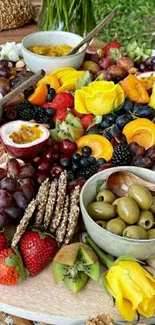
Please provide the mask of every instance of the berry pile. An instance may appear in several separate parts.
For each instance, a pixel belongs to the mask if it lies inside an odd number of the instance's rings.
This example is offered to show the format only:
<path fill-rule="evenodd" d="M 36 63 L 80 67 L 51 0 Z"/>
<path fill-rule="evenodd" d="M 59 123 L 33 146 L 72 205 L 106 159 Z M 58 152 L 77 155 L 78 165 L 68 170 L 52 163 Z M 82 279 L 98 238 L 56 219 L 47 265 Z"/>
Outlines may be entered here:
<path fill-rule="evenodd" d="M 33 105 L 29 102 L 26 100 L 19 102 L 15 107 L 15 108 L 17 112 L 18 119 L 26 121 L 34 120 L 38 123 L 41 123 L 49 125 L 50 128 L 54 128 L 54 122 L 52 121 L 52 117 L 55 113 L 55 112 L 52 108 L 48 108 L 44 109 L 43 107 L 35 105 Z"/>
<path fill-rule="evenodd" d="M 80 177 L 87 179 L 89 178 L 97 172 L 98 167 L 105 164 L 106 160 L 102 158 L 96 160 L 95 157 L 91 156 L 92 151 L 90 147 L 86 146 L 82 147 L 82 154 L 78 153 L 77 150 L 78 149 L 77 144 L 67 139 L 66 139 L 54 144 L 53 144 L 47 148 L 39 159 L 40 160 L 36 159 L 36 169 L 35 178 L 40 185 L 47 177 L 54 178 L 59 177 L 61 173 L 64 169 L 68 171 L 68 177 L 70 181 Z"/>
<path fill-rule="evenodd" d="M 7 169 L 0 168 L 0 229 L 6 225 L 9 221 L 16 225 L 18 224 L 23 215 L 26 208 L 29 203 L 35 196 L 36 192 L 35 187 L 31 179 L 35 172 L 35 170 L 32 165 L 28 165 L 20 166 L 19 161 L 14 158 L 10 158 L 7 163 Z"/>

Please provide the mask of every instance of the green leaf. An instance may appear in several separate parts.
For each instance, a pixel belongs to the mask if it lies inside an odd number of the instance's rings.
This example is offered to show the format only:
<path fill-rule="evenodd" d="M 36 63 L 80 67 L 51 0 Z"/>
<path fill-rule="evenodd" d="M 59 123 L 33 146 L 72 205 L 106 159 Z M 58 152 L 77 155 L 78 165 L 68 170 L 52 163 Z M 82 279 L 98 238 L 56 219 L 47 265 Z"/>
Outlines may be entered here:
<path fill-rule="evenodd" d="M 78 79 L 77 80 L 76 89 L 80 89 L 85 86 L 86 86 L 93 81 L 92 80 L 90 73 L 88 72 L 90 71 L 86 71 L 84 75 Z"/>
<path fill-rule="evenodd" d="M 105 179 L 103 180 L 101 180 L 97 181 L 96 192 L 96 194 L 100 191 L 101 187 L 106 181 Z"/>
<path fill-rule="evenodd" d="M 107 286 L 106 279 L 105 277 L 108 271 L 104 272 L 106 273 L 103 273 L 102 281 L 102 285 L 106 293 L 111 297 L 111 295 L 109 291 Z"/>
<path fill-rule="evenodd" d="M 144 264 L 145 264 L 145 263 L 137 259 L 133 256 L 129 254 L 124 254 L 126 255 L 122 255 L 116 259 L 114 263 L 115 265 L 119 263 L 121 261 L 133 261 L 138 262 Z"/>

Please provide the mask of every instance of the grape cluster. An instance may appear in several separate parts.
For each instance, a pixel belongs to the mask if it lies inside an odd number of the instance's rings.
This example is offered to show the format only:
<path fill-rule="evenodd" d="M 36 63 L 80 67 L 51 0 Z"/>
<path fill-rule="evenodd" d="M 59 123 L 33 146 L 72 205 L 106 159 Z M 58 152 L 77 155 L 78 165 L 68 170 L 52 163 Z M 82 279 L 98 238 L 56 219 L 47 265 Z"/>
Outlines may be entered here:
<path fill-rule="evenodd" d="M 17 225 L 22 217 L 27 206 L 31 200 L 35 197 L 36 193 L 35 187 L 31 179 L 36 171 L 32 165 L 25 164 L 27 165 L 20 166 L 19 162 L 14 157 L 8 160 L 6 169 L 0 168 L 0 229 L 6 225 L 9 221 L 14 224 Z"/>

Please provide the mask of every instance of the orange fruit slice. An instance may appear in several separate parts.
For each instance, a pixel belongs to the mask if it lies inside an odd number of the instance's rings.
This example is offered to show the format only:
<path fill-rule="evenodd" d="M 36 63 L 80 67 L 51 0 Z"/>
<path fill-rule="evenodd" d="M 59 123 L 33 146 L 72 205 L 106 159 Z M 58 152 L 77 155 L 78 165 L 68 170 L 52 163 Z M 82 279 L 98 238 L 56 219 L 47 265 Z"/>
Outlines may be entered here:
<path fill-rule="evenodd" d="M 58 90 L 60 88 L 60 84 L 57 78 L 55 77 L 57 76 L 47 74 L 47 75 L 40 80 L 37 85 L 38 86 L 42 83 L 46 84 L 45 85 L 49 84 L 51 88 L 55 88 L 53 89 Z"/>
<path fill-rule="evenodd" d="M 92 150 L 92 154 L 90 154 L 96 158 L 96 159 L 103 158 L 107 161 L 110 161 L 112 157 L 113 151 L 113 147 L 108 139 L 100 135 L 90 134 L 91 135 L 86 135 L 79 138 L 76 142 L 78 146 L 78 150 L 77 150 L 80 154 L 82 151 L 82 147 L 85 146 L 89 146 Z"/>
<path fill-rule="evenodd" d="M 46 85 L 43 83 L 41 83 L 35 90 L 33 94 L 30 95 L 28 99 L 32 104 L 36 105 L 40 105 L 40 106 L 44 104 L 46 100 L 48 93 L 48 91 Z"/>

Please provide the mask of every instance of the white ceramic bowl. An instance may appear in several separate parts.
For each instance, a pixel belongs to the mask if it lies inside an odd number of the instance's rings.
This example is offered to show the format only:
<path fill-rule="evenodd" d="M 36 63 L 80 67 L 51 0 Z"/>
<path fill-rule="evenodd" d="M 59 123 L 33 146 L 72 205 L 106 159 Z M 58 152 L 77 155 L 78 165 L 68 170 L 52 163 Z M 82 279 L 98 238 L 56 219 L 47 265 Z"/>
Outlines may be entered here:
<path fill-rule="evenodd" d="M 116 235 L 102 228 L 88 215 L 87 211 L 87 207 L 89 203 L 93 202 L 96 194 L 96 189 L 97 181 L 102 180 L 106 180 L 108 176 L 116 171 L 125 170 L 132 172 L 137 175 L 149 181 L 155 182 L 155 172 L 147 169 L 136 167 L 115 167 L 113 168 L 107 169 L 96 174 L 89 179 L 84 185 L 81 192 L 80 199 L 80 205 L 85 226 L 88 233 L 97 245 L 105 251 L 110 254 L 117 257 L 124 254 L 130 254 L 137 258 L 137 259 L 144 260 L 154 255 L 155 253 L 155 239 L 142 240 L 132 239 L 127 238 Z M 106 184 L 103 184 L 102 188 L 106 188 Z"/>
<path fill-rule="evenodd" d="M 22 44 L 22 49 L 24 61 L 32 72 L 33 71 L 35 73 L 42 69 L 47 73 L 50 73 L 59 68 L 64 67 L 72 67 L 78 69 L 82 64 L 84 60 L 86 49 L 86 44 L 81 48 L 78 53 L 70 56 L 54 57 L 39 55 L 31 52 L 27 49 L 31 46 L 43 45 L 41 46 L 50 45 L 57 45 L 66 44 L 75 47 L 78 43 L 82 41 L 83 38 L 80 36 L 69 32 L 57 31 L 45 31 L 41 32 L 38 32 L 30 34 L 23 39 Z"/>

